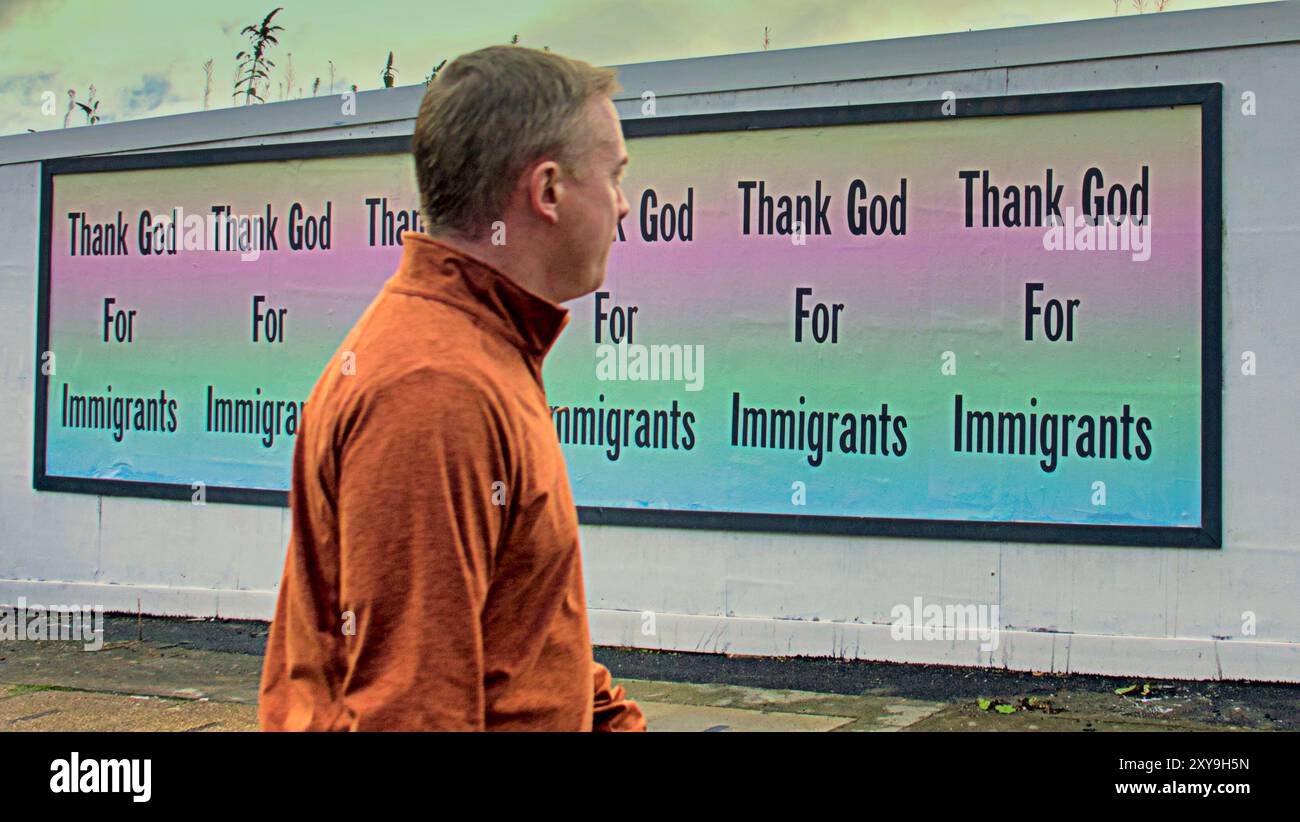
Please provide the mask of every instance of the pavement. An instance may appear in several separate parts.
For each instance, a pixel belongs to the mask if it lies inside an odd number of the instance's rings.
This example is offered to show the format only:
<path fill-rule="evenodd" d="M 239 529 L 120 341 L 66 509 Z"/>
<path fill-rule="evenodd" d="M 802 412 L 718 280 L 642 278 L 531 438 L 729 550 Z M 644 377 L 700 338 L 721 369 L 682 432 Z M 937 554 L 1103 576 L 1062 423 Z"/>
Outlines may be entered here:
<path fill-rule="evenodd" d="M 651 731 L 708 732 L 779 731 L 983 731 L 1235 731 L 1300 730 L 1300 685 L 1180 681 L 1011 672 L 995 670 L 837 660 L 760 658 L 596 648 L 596 656 L 644 709 Z M 259 622 L 107 616 L 103 649 L 87 652 L 78 641 L 0 641 L 0 731 L 255 731 L 257 692 L 267 625 Z"/>

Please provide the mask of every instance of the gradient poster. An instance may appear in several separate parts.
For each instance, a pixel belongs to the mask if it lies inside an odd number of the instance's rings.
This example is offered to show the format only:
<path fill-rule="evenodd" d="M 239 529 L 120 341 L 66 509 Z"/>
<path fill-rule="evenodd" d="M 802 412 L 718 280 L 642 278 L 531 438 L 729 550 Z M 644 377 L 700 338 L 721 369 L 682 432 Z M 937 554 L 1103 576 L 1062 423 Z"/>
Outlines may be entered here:
<path fill-rule="evenodd" d="M 1037 113 L 926 115 L 882 122 L 804 123 L 799 112 L 768 114 L 775 126 L 670 123 L 629 129 L 628 214 L 611 251 L 608 280 L 597 293 L 569 304 L 573 319 L 546 362 L 547 393 L 577 500 L 587 521 L 729 528 L 1207 545 L 1206 477 L 1203 104 L 1071 109 L 1077 95 L 1058 95 Z M 400 230 L 420 227 L 410 157 L 389 153 L 216 161 L 195 165 L 60 171 L 50 175 L 46 346 L 54 366 L 47 379 L 37 487 L 187 497 L 200 482 L 212 499 L 282 502 L 301 406 L 339 342 L 398 263 Z"/>

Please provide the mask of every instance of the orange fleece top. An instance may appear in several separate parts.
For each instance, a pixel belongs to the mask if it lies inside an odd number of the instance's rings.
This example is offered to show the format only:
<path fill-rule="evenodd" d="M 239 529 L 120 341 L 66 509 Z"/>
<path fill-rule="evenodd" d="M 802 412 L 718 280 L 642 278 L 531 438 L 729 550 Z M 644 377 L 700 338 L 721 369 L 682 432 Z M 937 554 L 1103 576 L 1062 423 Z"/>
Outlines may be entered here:
<path fill-rule="evenodd" d="M 577 517 L 542 381 L 542 360 L 570 318 L 567 310 L 524 289 L 495 268 L 420 233 L 404 232 L 401 264 L 347 336 L 310 395 L 295 446 L 290 497 L 292 533 L 264 662 L 258 717 L 263 730 L 645 730 L 644 715 L 591 656 Z"/>

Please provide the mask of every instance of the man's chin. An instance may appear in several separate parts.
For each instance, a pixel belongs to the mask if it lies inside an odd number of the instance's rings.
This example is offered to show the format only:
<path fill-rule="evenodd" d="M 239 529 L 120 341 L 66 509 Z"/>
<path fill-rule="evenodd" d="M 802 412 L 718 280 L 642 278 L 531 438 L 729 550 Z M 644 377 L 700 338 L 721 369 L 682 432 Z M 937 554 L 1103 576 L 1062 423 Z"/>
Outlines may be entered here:
<path fill-rule="evenodd" d="M 561 302 L 566 302 L 584 297 L 596 291 L 602 287 L 606 279 L 606 270 L 602 267 L 598 272 L 594 274 L 581 286 L 572 294 L 561 300 Z"/>

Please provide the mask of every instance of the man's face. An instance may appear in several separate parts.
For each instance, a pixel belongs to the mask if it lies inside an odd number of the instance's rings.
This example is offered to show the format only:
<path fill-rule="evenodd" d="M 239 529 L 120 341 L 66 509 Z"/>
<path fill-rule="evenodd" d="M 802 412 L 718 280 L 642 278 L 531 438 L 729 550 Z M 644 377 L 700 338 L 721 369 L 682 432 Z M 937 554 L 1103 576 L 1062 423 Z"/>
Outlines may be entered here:
<path fill-rule="evenodd" d="M 571 273 L 566 272 L 564 286 L 567 293 L 560 297 L 560 301 L 574 299 L 594 291 L 604 283 L 610 247 L 616 235 L 618 224 L 630 210 L 623 193 L 621 183 L 628 156 L 616 110 L 610 99 L 603 96 L 589 100 L 585 120 L 592 149 L 578 159 L 578 178 L 568 175 L 561 225 Z"/>

